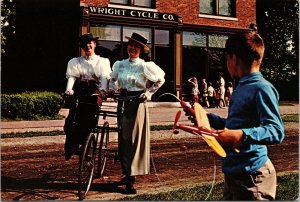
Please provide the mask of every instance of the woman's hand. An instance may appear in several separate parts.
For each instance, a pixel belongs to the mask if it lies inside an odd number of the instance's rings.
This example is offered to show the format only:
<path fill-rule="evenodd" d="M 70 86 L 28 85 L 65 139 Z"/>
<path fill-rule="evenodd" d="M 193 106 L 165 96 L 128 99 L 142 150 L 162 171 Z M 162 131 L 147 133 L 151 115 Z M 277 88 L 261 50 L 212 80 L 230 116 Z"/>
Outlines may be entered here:
<path fill-rule="evenodd" d="M 151 95 L 147 90 L 146 92 L 141 94 L 140 97 L 141 98 L 143 98 L 145 100 L 151 100 Z"/>
<path fill-rule="evenodd" d="M 243 132 L 241 129 L 233 130 L 226 129 L 224 130 L 218 130 L 215 132 L 219 135 L 216 138 L 225 145 L 230 147 L 234 149 L 235 148 L 242 142 Z"/>
<path fill-rule="evenodd" d="M 74 93 L 75 92 L 71 89 L 67 89 L 65 92 L 66 95 L 73 95 Z"/>

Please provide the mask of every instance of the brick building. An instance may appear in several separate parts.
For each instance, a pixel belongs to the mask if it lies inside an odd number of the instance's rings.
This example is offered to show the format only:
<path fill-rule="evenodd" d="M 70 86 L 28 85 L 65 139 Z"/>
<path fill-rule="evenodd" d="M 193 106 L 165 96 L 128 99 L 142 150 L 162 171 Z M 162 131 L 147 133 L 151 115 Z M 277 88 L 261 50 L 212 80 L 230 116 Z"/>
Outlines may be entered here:
<path fill-rule="evenodd" d="M 249 25 L 256 22 L 256 0 L 133 0 L 129 1 L 125 0 L 81 0 L 80 3 L 83 18 L 80 30 L 81 33 L 85 33 L 90 32 L 99 37 L 98 46 L 99 54 L 110 59 L 112 65 L 118 59 L 126 58 L 126 41 L 125 36 L 130 36 L 133 32 L 137 32 L 145 36 L 148 40 L 148 46 L 151 47 L 151 57 L 166 73 L 166 82 L 157 94 L 168 92 L 173 93 L 180 97 L 187 91 L 186 81 L 189 77 L 196 76 L 198 79 L 205 78 L 209 81 L 216 83 L 218 72 L 223 72 L 225 76 L 225 80 L 229 81 L 230 79 L 227 73 L 224 52 L 224 46 L 226 40 L 230 34 L 244 31 L 249 29 Z"/>
<path fill-rule="evenodd" d="M 12 55 L 2 62 L 2 92 L 43 90 L 63 92 L 66 84 L 65 72 L 68 60 L 79 55 L 80 51 L 78 47 L 78 35 L 89 32 L 99 37 L 97 52 L 101 55 L 110 59 L 111 65 L 117 60 L 127 58 L 125 36 L 130 36 L 133 31 L 138 32 L 148 39 L 148 45 L 151 49 L 151 57 L 166 73 L 166 82 L 156 95 L 167 92 L 175 94 L 181 98 L 182 93 L 188 92 L 186 82 L 189 77 L 196 76 L 199 80 L 204 77 L 215 84 L 219 70 L 224 73 L 226 82 L 230 80 L 227 73 L 224 55 L 224 45 L 227 38 L 230 34 L 247 30 L 250 24 L 256 22 L 256 0 L 114 0 L 43 0 L 42 4 L 39 0 L 18 0 L 16 7 L 16 39 L 12 45 Z"/>

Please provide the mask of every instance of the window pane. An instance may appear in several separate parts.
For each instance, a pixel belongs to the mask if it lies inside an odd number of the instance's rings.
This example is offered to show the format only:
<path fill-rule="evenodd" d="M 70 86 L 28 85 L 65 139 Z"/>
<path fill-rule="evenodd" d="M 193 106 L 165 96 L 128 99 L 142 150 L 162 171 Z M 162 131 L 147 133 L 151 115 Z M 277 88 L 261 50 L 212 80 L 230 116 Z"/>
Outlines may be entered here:
<path fill-rule="evenodd" d="M 110 0 L 110 3 L 123 4 L 128 5 L 128 0 Z"/>
<path fill-rule="evenodd" d="M 200 0 L 200 13 L 207 14 L 216 14 L 216 0 Z"/>
<path fill-rule="evenodd" d="M 119 60 L 121 59 L 120 55 L 121 51 L 121 44 L 120 42 L 104 41 L 97 41 L 97 46 L 95 50 L 95 53 L 103 57 L 109 58 L 111 65 L 113 65 L 115 61 Z"/>
<path fill-rule="evenodd" d="M 152 2 L 151 0 L 135 0 L 134 2 L 134 6 L 149 7 L 150 9 Z"/>
<path fill-rule="evenodd" d="M 206 40 L 207 38 L 205 34 L 196 32 L 185 32 L 184 30 L 183 35 L 183 45 L 192 46 L 206 47 Z"/>
<path fill-rule="evenodd" d="M 210 49 L 209 52 L 209 65 L 211 69 L 213 69 L 222 70 L 226 68 L 226 60 L 225 53 L 224 49 Z"/>
<path fill-rule="evenodd" d="M 143 36 L 147 39 L 148 39 L 148 42 L 146 43 L 151 43 L 151 28 L 146 28 L 130 27 L 125 27 L 124 25 L 123 32 L 123 41 L 126 42 L 129 40 L 124 37 L 126 36 L 131 37 L 132 33 L 135 32 Z"/>
<path fill-rule="evenodd" d="M 183 47 L 182 50 L 182 81 L 183 87 L 182 85 L 183 90 L 186 95 L 190 95 L 191 91 L 191 87 L 189 84 L 188 79 L 192 77 L 197 77 L 199 82 L 201 78 L 205 78 L 206 72 L 207 56 L 207 52 L 206 48 L 200 47 Z"/>
<path fill-rule="evenodd" d="M 229 16 L 233 16 L 233 9 L 232 11 L 233 5 L 232 0 L 219 0 L 219 15 Z"/>
<path fill-rule="evenodd" d="M 228 36 L 224 35 L 220 35 L 214 34 L 216 35 L 209 35 L 209 47 L 225 48 L 225 45 L 227 38 L 228 40 Z"/>
<path fill-rule="evenodd" d="M 101 25 L 99 26 L 92 26 L 90 27 L 90 31 L 94 36 L 95 37 L 99 37 L 99 40 L 119 41 L 121 40 L 121 30 L 120 26 L 106 25 Z"/>
<path fill-rule="evenodd" d="M 168 45 L 169 43 L 169 31 L 167 30 L 155 30 L 155 44 L 161 44 Z"/>

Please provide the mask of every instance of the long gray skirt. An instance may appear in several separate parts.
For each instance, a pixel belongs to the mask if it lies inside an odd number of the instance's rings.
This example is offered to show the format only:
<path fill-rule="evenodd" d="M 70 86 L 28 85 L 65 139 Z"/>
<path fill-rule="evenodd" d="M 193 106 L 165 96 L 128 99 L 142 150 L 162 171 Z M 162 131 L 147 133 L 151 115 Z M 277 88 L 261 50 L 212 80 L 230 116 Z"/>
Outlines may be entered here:
<path fill-rule="evenodd" d="M 121 163 L 122 169 L 122 174 L 127 176 L 144 175 L 150 173 L 150 132 L 149 115 L 149 111 L 146 102 L 138 103 L 140 102 L 128 102 L 124 101 L 124 110 L 123 115 L 118 117 L 118 123 L 122 125 L 121 130 L 118 135 L 118 151 Z M 118 106 L 118 111 L 120 112 L 123 101 L 119 101 Z"/>

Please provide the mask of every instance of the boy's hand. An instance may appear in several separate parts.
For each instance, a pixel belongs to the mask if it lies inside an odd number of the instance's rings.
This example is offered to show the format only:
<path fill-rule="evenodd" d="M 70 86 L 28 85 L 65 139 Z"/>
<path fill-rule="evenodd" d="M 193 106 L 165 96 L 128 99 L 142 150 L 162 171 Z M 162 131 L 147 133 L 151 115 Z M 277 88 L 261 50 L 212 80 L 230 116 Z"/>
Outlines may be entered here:
<path fill-rule="evenodd" d="M 231 148 L 235 148 L 241 143 L 243 135 L 243 131 L 239 129 L 237 130 L 231 130 L 228 129 L 224 130 L 219 130 L 215 132 L 219 135 L 216 138 L 225 145 L 231 147 Z"/>

